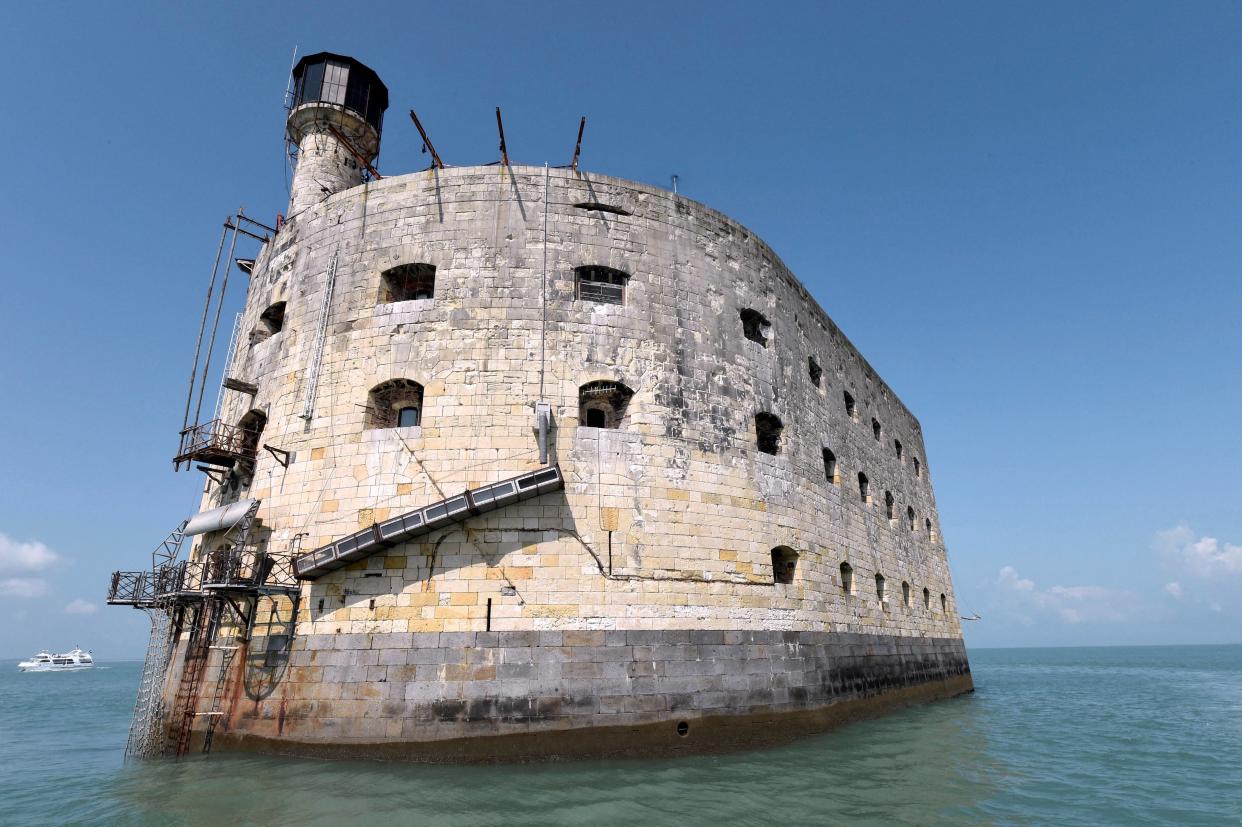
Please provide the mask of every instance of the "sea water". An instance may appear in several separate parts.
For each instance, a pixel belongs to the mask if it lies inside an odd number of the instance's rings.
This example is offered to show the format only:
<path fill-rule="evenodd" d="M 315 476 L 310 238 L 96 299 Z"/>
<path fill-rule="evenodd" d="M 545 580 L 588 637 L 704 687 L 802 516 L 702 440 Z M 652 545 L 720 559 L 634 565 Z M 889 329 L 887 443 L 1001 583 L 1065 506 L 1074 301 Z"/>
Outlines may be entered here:
<path fill-rule="evenodd" d="M 625 825 L 980 824 L 1104 825 L 1109 824 L 1242 825 L 1242 646 L 970 650 L 976 693 L 902 711 L 779 747 L 720 756 L 502 766 L 439 766 L 238 757 L 225 754 L 123 764 L 122 756 L 140 665 L 105 662 L 91 671 L 21 674 L 13 661 L 0 664 L 0 824 L 193 824 Z"/>

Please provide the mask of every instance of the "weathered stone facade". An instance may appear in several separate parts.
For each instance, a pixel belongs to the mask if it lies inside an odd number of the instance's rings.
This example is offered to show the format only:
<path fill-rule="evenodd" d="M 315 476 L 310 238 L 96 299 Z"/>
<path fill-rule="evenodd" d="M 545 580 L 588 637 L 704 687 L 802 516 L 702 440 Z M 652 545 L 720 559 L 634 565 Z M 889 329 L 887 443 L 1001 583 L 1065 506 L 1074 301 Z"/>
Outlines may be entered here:
<path fill-rule="evenodd" d="M 255 458 L 207 489 L 204 510 L 249 498 L 261 502 L 249 537 L 272 550 L 311 549 L 445 497 L 555 463 L 565 478 L 564 489 L 468 518 L 304 583 L 299 598 L 258 597 L 250 631 L 228 628 L 199 640 L 195 658 L 209 652 L 203 685 L 223 689 L 199 701 L 200 669 L 181 674 L 194 620 L 183 627 L 165 699 L 219 747 L 440 760 L 629 753 L 742 745 L 817 729 L 871 709 L 970 690 L 971 682 L 919 424 L 769 248 L 745 228 L 701 204 L 656 188 L 573 170 L 507 166 L 438 169 L 362 184 L 357 150 L 339 143 L 343 128 L 370 158 L 378 147 L 377 78 L 347 88 L 371 119 L 314 98 L 291 113 L 290 130 L 302 149 L 288 220 L 255 261 L 221 417 L 263 433 L 245 444 Z M 324 53 L 330 72 L 371 72 L 354 61 Z M 544 459 L 536 411 L 542 402 L 552 411 Z M 221 537 L 207 533 L 190 553 L 200 561 Z"/>
<path fill-rule="evenodd" d="M 689 723 L 694 737 L 730 728 L 694 726 L 695 720 L 822 710 L 847 701 L 945 695 L 969 689 L 970 679 L 919 424 L 766 245 L 737 223 L 682 196 L 618 179 L 533 167 L 477 167 L 427 171 L 361 185 L 332 195 L 287 222 L 253 267 L 242 333 L 276 302 L 286 302 L 282 330 L 238 352 L 228 374 L 258 386 L 256 397 L 229 391 L 222 409 L 228 422 L 259 409 L 267 418 L 261 441 L 294 454 L 288 467 L 261 451 L 251 480 L 212 489 L 204 509 L 249 496 L 261 500 L 258 531 L 271 547 L 308 549 L 429 502 L 540 466 L 533 405 L 547 399 L 553 411 L 549 461 L 561 464 L 566 490 L 471 519 L 306 583 L 289 652 L 266 656 L 265 619 L 288 620 L 284 599 L 262 600 L 258 628 L 214 744 L 329 753 L 349 751 L 436 758 L 435 744 L 476 737 Z M 419 426 L 368 429 L 368 391 L 392 379 L 412 379 L 424 388 Z M 623 384 L 634 391 L 618 429 L 580 424 L 579 388 L 598 379 Z M 435 265 L 434 297 L 385 304 L 381 273 L 413 262 Z M 628 274 L 623 306 L 576 299 L 575 267 L 601 264 Z M 335 258 L 335 281 L 310 419 L 303 418 L 327 275 Z M 624 740 L 547 739 L 548 752 L 624 751 Z M 776 454 L 757 451 L 756 414 L 767 412 L 782 422 Z M 745 338 L 740 312 L 750 307 L 767 319 L 764 343 Z M 775 547 L 797 552 L 791 583 L 774 582 Z M 790 716 L 804 729 L 834 716 Z M 540 742 L 524 741 L 514 754 L 541 754 Z M 458 744 L 440 756 L 480 756 Z M 871 502 L 861 499 L 858 472 L 867 476 Z M 852 569 L 851 593 L 842 586 L 842 562 Z M 835 456 L 834 478 L 827 478 L 824 448 Z"/>

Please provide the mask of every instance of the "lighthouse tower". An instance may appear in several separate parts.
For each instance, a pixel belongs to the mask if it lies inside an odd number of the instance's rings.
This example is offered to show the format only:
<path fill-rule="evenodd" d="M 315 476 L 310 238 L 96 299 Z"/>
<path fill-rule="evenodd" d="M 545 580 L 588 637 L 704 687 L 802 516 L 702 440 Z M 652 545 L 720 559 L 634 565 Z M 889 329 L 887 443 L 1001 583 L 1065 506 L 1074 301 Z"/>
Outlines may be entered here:
<path fill-rule="evenodd" d="M 293 69 L 293 99 L 287 122 L 287 135 L 298 147 L 298 160 L 292 184 L 288 213 L 291 218 L 330 195 L 362 183 L 365 166 L 378 156 L 383 117 L 388 104 L 388 90 L 373 70 L 353 58 L 326 52 L 304 56 Z"/>

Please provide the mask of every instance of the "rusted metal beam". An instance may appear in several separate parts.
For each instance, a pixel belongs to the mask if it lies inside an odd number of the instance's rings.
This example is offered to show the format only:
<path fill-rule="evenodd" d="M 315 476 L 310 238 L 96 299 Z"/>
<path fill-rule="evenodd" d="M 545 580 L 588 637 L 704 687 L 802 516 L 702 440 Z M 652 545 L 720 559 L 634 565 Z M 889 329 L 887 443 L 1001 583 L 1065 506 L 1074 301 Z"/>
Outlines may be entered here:
<path fill-rule="evenodd" d="M 434 147 L 425 130 L 413 109 L 410 109 L 409 114 L 421 137 L 425 147 L 432 157 L 434 166 L 441 169 L 445 166 Z"/>
<path fill-rule="evenodd" d="M 379 173 L 361 153 L 356 149 L 346 136 L 333 126 L 328 124 L 328 129 L 357 160 L 362 163 L 375 180 L 381 180 L 383 176 Z"/>
<path fill-rule="evenodd" d="M 260 236 L 232 223 L 227 223 L 226 226 L 229 229 L 233 229 L 242 234 L 264 243 L 270 242 L 270 237 L 266 236 Z"/>
<path fill-rule="evenodd" d="M 500 107 L 496 106 L 496 117 L 500 141 L 499 147 L 501 154 L 501 161 L 504 166 L 509 166 L 510 164 L 507 152 L 506 142 L 504 133 Z"/>
<path fill-rule="evenodd" d="M 586 116 L 582 116 L 580 122 L 576 144 L 571 165 L 571 169 L 576 173 L 577 172 L 584 129 L 586 120 Z"/>

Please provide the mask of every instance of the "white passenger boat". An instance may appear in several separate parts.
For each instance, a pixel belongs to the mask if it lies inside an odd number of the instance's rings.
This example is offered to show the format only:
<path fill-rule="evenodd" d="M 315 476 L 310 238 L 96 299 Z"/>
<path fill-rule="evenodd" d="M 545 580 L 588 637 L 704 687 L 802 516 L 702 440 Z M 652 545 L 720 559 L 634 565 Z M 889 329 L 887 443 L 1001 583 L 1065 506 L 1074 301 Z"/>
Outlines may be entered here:
<path fill-rule="evenodd" d="M 94 662 L 90 652 L 76 648 L 70 652 L 61 654 L 53 654 L 46 652 L 40 652 L 31 659 L 19 663 L 19 670 L 26 672 L 56 671 L 79 670 L 94 667 Z"/>

